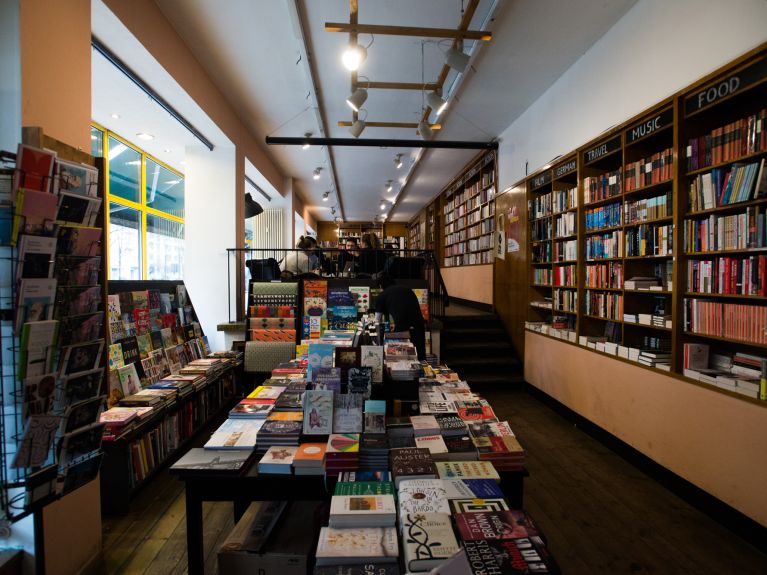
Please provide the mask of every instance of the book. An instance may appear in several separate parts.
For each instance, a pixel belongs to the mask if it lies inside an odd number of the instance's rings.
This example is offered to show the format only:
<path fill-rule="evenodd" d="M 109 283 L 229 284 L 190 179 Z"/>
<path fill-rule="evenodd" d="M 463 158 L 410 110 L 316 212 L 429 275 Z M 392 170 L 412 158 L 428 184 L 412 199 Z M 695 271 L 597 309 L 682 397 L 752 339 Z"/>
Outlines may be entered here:
<path fill-rule="evenodd" d="M 400 575 L 401 572 L 397 563 L 384 563 L 372 561 L 368 561 L 358 564 L 335 565 L 315 566 L 312 575 Z"/>
<path fill-rule="evenodd" d="M 103 232 L 101 228 L 77 226 L 65 225 L 59 225 L 57 235 L 57 244 L 56 253 L 60 256 L 72 256 L 76 257 L 95 256 L 101 256 L 101 238 Z"/>
<path fill-rule="evenodd" d="M 16 327 L 18 333 L 24 323 L 33 322 L 52 319 L 56 294 L 57 279 L 38 278 L 20 279 L 18 290 L 18 303 Z"/>
<path fill-rule="evenodd" d="M 513 540 L 491 540 L 483 539 L 463 542 L 464 548 L 471 567 L 470 574 L 475 575 L 483 575 L 489 573 L 538 574 L 560 573 L 559 569 L 540 539 L 532 538 L 522 538 Z"/>
<path fill-rule="evenodd" d="M 396 519 L 397 511 L 393 494 L 382 494 L 380 495 L 332 495 L 329 522 L 329 527 L 383 527 L 394 526 Z"/>
<path fill-rule="evenodd" d="M 457 513 L 454 517 L 457 528 L 463 541 L 472 541 L 484 539 L 514 539 L 518 538 L 540 536 L 539 531 L 531 519 L 523 510 L 504 510 L 502 511 L 470 512 Z"/>
<path fill-rule="evenodd" d="M 334 398 L 333 421 L 333 433 L 361 433 L 363 424 L 363 397 L 359 394 L 348 394 L 335 393 Z"/>
<path fill-rule="evenodd" d="M 361 353 L 360 362 L 361 366 L 366 367 L 370 367 L 372 370 L 372 382 L 375 384 L 383 382 L 383 350 L 381 346 L 363 345 L 360 348 Z"/>
<path fill-rule="evenodd" d="M 330 435 L 333 431 L 334 392 L 329 390 L 309 390 L 304 393 L 303 413 L 304 415 L 303 433 L 306 435 Z"/>
<path fill-rule="evenodd" d="M 32 415 L 44 415 L 49 413 L 52 409 L 54 405 L 56 382 L 56 373 L 50 373 L 25 378 L 23 384 L 24 389 L 23 394 L 23 419 L 25 420 Z"/>
<path fill-rule="evenodd" d="M 71 405 L 66 409 L 62 418 L 62 434 L 67 434 L 98 421 L 104 405 L 103 397 L 97 397 L 84 400 Z"/>
<path fill-rule="evenodd" d="M 58 205 L 55 218 L 57 222 L 62 223 L 78 225 L 89 227 L 95 225 L 102 203 L 102 199 L 98 198 L 83 196 L 74 193 L 62 191 L 58 197 Z"/>
<path fill-rule="evenodd" d="M 347 374 L 348 389 L 349 393 L 358 393 L 367 399 L 371 396 L 372 388 L 372 367 L 349 367 Z M 356 356 L 356 347 L 355 350 L 355 358 Z"/>
<path fill-rule="evenodd" d="M 392 527 L 362 528 L 352 529 L 338 529 L 330 527 L 322 527 L 320 533 L 316 554 L 316 562 L 317 566 L 354 564 L 380 561 L 390 563 L 396 562 L 399 555 L 396 529 Z"/>
<path fill-rule="evenodd" d="M 299 445 L 293 460 L 293 466 L 296 474 L 317 474 L 321 475 L 324 474 L 323 462 L 326 449 L 326 443 L 303 443 Z M 318 473 L 311 473 L 314 469 Z"/>
<path fill-rule="evenodd" d="M 500 477 L 491 462 L 485 461 L 450 461 L 435 463 L 437 473 L 440 479 L 491 479 L 500 482 Z"/>
<path fill-rule="evenodd" d="M 59 322 L 55 320 L 42 320 L 44 321 L 29 322 L 22 325 L 20 340 L 20 346 L 21 352 L 19 358 L 21 377 L 39 376 L 53 370 L 53 359 L 59 331 Z"/>
<path fill-rule="evenodd" d="M 424 436 L 415 436 L 416 447 L 428 449 L 432 457 L 432 459 L 436 461 L 445 458 L 448 454 L 448 449 L 441 435 L 424 435 Z"/>
<path fill-rule="evenodd" d="M 214 432 L 209 440 L 204 445 L 204 449 L 245 450 L 253 450 L 256 445 L 256 440 L 260 429 L 265 421 L 258 419 L 228 419 Z"/>
<path fill-rule="evenodd" d="M 440 427 L 435 416 L 431 415 L 419 415 L 417 416 L 411 416 L 410 419 L 415 437 L 424 436 L 430 436 L 440 434 Z"/>
<path fill-rule="evenodd" d="M 138 393 L 142 387 L 138 373 L 137 374 L 136 364 L 131 363 L 117 368 L 118 375 L 121 385 L 122 390 L 124 397 Z"/>
<path fill-rule="evenodd" d="M 44 192 L 51 192 L 54 166 L 57 155 L 55 151 L 41 149 L 21 143 L 17 145 L 15 180 L 13 185 L 14 189 L 22 188 Z"/>
<path fill-rule="evenodd" d="M 47 192 L 29 189 L 19 188 L 16 199 L 16 217 L 14 217 L 11 238 L 12 245 L 16 245 L 19 233 L 29 234 L 41 236 L 52 236 L 54 232 L 58 200 L 57 196 Z"/>
<path fill-rule="evenodd" d="M 338 480 L 340 482 L 374 481 L 379 481 L 388 482 L 392 480 L 390 471 L 386 470 L 358 470 L 356 471 L 347 471 L 340 474 Z"/>
<path fill-rule="evenodd" d="M 99 365 L 104 344 L 104 339 L 92 342 L 80 343 L 62 348 L 60 353 L 59 370 L 61 376 L 72 375 L 72 374 L 90 370 L 97 368 Z"/>
<path fill-rule="evenodd" d="M 338 367 L 314 367 L 311 372 L 311 377 L 312 385 L 315 390 L 330 390 L 340 394 L 341 390 L 341 369 Z"/>
<path fill-rule="evenodd" d="M 258 463 L 258 472 L 266 474 L 285 474 L 290 475 L 292 472 L 292 466 L 298 447 L 294 446 L 284 446 L 272 445 L 266 452 Z"/>
<path fill-rule="evenodd" d="M 407 479 L 400 481 L 397 486 L 400 514 L 411 513 L 451 513 L 445 489 L 440 479 Z"/>
<path fill-rule="evenodd" d="M 398 488 L 401 481 L 407 479 L 432 479 L 437 477 L 437 471 L 428 449 L 416 448 L 399 448 L 390 450 L 390 468 L 395 481 L 395 484 Z"/>
<path fill-rule="evenodd" d="M 497 482 L 491 479 L 443 479 L 443 485 L 447 493 L 448 499 L 466 499 L 503 498 L 504 495 Z"/>
<path fill-rule="evenodd" d="M 339 434 L 335 433 L 329 436 L 327 444 L 326 457 L 327 454 L 336 455 L 351 455 L 359 453 L 359 444 L 360 438 L 359 434 L 353 433 L 343 433 Z"/>
<path fill-rule="evenodd" d="M 449 503 L 452 514 L 484 512 L 509 510 L 507 503 L 502 497 L 485 499 L 478 498 L 464 499 L 450 499 Z"/>
<path fill-rule="evenodd" d="M 386 405 L 384 400 L 365 400 L 364 419 L 364 429 L 366 434 L 385 434 L 386 430 L 385 415 Z"/>
<path fill-rule="evenodd" d="M 18 245 L 19 249 L 18 257 L 19 261 L 17 267 L 17 280 L 24 278 L 37 279 L 51 278 L 53 274 L 54 269 L 56 246 L 56 238 L 50 237 L 27 235 L 21 235 Z"/>
<path fill-rule="evenodd" d="M 406 513 L 402 515 L 401 525 L 405 565 L 409 571 L 425 571 L 438 566 L 457 552 L 460 548 L 453 531 L 449 514 L 425 512 L 427 513 Z"/>
<path fill-rule="evenodd" d="M 334 495 L 382 495 L 386 494 L 390 495 L 394 495 L 394 484 L 390 481 L 343 481 L 339 480 L 335 486 Z"/>

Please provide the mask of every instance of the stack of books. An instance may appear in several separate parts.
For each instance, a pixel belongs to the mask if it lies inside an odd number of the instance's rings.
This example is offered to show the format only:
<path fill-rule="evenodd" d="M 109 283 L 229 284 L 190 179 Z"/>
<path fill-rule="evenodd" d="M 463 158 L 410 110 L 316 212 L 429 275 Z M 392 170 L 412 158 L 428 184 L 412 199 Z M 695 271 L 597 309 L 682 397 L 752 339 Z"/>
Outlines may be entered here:
<path fill-rule="evenodd" d="M 380 434 L 364 433 L 361 435 L 359 455 L 359 469 L 364 470 L 371 470 L 386 469 L 388 464 L 388 457 L 389 449 L 388 440 L 386 434 Z"/>
<path fill-rule="evenodd" d="M 299 447 L 293 459 L 293 469 L 295 475 L 325 475 L 324 460 L 326 447 L 326 443 L 302 443 Z"/>
<path fill-rule="evenodd" d="M 518 470 L 524 468 L 525 456 L 524 450 L 513 433 L 507 422 L 483 422 L 469 424 L 469 430 L 474 444 L 478 452 L 480 460 L 492 462 L 494 469 L 505 471 Z"/>
<path fill-rule="evenodd" d="M 292 467 L 298 447 L 292 446 L 271 446 L 260 460 L 258 464 L 258 470 L 259 474 L 277 474 L 292 475 Z"/>
<path fill-rule="evenodd" d="M 204 445 L 205 449 L 240 450 L 252 450 L 256 447 L 259 431 L 264 424 L 264 420 L 251 418 L 235 418 L 233 419 L 228 419 L 214 432 L 208 442 Z"/>
<path fill-rule="evenodd" d="M 303 417 L 299 420 L 291 420 L 273 419 L 272 413 L 263 424 L 258 433 L 256 449 L 257 453 L 261 454 L 265 454 L 268 449 L 273 446 L 297 446 L 303 425 Z"/>
<path fill-rule="evenodd" d="M 428 479 L 437 477 L 437 469 L 428 449 L 420 448 L 399 448 L 397 449 L 391 449 L 389 455 L 389 466 L 396 486 L 398 487 L 401 481 L 408 479 Z"/>
<path fill-rule="evenodd" d="M 352 433 L 344 433 L 342 434 L 332 434 L 328 437 L 325 455 L 325 471 L 328 476 L 335 476 L 344 471 L 351 471 L 359 468 L 359 458 L 360 434 Z"/>
<path fill-rule="evenodd" d="M 381 494 L 375 495 L 365 494 L 355 495 L 333 495 L 331 499 L 329 526 L 334 528 L 353 527 L 393 527 L 396 521 L 397 511 L 393 494 Z"/>
<path fill-rule="evenodd" d="M 411 360 L 386 360 L 385 365 L 392 380 L 399 381 L 410 381 L 418 378 L 421 372 L 421 365 L 419 362 Z"/>
<path fill-rule="evenodd" d="M 245 398 L 238 403 L 229 413 L 229 418 L 253 418 L 266 419 L 274 407 L 274 400 L 254 399 Z"/>

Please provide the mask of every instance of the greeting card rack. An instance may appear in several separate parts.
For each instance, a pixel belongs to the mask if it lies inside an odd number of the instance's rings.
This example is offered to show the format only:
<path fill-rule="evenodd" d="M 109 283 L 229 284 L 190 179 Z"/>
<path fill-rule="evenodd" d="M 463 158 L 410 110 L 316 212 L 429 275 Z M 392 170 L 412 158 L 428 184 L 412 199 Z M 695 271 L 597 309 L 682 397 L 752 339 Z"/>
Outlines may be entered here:
<path fill-rule="evenodd" d="M 41 128 L 23 128 L 23 142 L 16 152 L 0 152 L 0 394 L 4 406 L 0 423 L 0 512 L 3 522 L 12 523 L 34 513 L 37 527 L 43 507 L 97 477 L 102 456 L 100 447 L 103 430 L 97 420 L 103 405 L 104 326 L 102 301 L 106 282 L 100 256 L 103 239 L 103 161 L 45 135 Z M 85 238 L 78 243 L 72 230 L 89 229 L 86 257 L 82 258 L 74 246 L 85 246 Z M 78 302 L 84 309 L 76 309 L 69 295 L 88 291 Z M 87 274 L 75 273 L 82 261 L 88 261 Z M 87 354 L 88 365 L 85 369 L 79 363 Z"/>

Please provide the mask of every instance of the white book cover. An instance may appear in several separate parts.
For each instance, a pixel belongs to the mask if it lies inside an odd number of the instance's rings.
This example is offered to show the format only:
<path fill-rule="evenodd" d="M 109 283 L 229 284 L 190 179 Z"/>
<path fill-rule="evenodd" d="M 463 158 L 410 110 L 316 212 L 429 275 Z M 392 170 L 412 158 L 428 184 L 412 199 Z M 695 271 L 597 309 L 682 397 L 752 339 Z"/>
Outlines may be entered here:
<path fill-rule="evenodd" d="M 320 533 L 316 554 L 316 562 L 317 566 L 355 564 L 365 561 L 396 562 L 399 555 L 397 532 L 395 527 L 340 529 L 329 527 L 322 527 Z"/>
<path fill-rule="evenodd" d="M 404 480 L 399 483 L 398 490 L 398 495 L 400 514 L 411 513 L 450 513 L 450 509 L 447 497 L 447 493 L 441 481 L 436 479 L 416 479 L 414 480 Z"/>
<path fill-rule="evenodd" d="M 394 496 L 390 494 L 382 495 L 332 495 L 330 513 L 331 517 L 335 515 L 359 516 L 370 515 L 387 515 L 396 514 L 396 509 Z"/>
<path fill-rule="evenodd" d="M 263 424 L 265 420 L 257 419 L 228 419 L 213 433 L 210 439 L 203 447 L 207 449 L 220 449 L 239 450 L 255 449 L 257 436 L 259 430 Z"/>
<path fill-rule="evenodd" d="M 53 274 L 57 241 L 57 237 L 49 237 L 29 235 L 22 235 L 19 244 L 19 262 L 17 266 L 17 280 L 23 278 L 51 278 Z"/>
<path fill-rule="evenodd" d="M 433 435 L 419 436 L 415 437 L 416 447 L 428 449 L 432 456 L 447 453 L 448 451 L 447 447 L 441 435 L 437 434 L 438 435 Z"/>
<path fill-rule="evenodd" d="M 418 436 L 435 434 L 439 432 L 439 425 L 436 419 L 433 415 L 418 415 L 416 416 L 411 416 L 410 420 L 413 427 L 414 435 Z"/>
<path fill-rule="evenodd" d="M 292 466 L 295 456 L 298 450 L 298 446 L 271 446 L 259 461 L 259 468 L 265 465 L 280 466 L 284 466 L 288 468 Z"/>
<path fill-rule="evenodd" d="M 126 396 L 138 393 L 141 388 L 141 384 L 135 364 L 131 363 L 117 368 L 118 375 L 121 385 L 123 393 Z"/>
<path fill-rule="evenodd" d="M 408 513 L 403 515 L 401 520 L 402 536 L 406 566 L 409 571 L 423 571 L 436 567 L 459 551 L 460 547 L 456 539 L 451 523 L 450 515 L 442 513 Z"/>
<path fill-rule="evenodd" d="M 21 279 L 19 283 L 18 296 L 17 331 L 24 323 L 52 319 L 54 305 L 56 293 L 57 279 Z"/>
<path fill-rule="evenodd" d="M 381 346 L 363 345 L 361 348 L 361 367 L 372 367 L 372 381 L 375 383 L 382 383 L 383 379 L 383 350 Z"/>

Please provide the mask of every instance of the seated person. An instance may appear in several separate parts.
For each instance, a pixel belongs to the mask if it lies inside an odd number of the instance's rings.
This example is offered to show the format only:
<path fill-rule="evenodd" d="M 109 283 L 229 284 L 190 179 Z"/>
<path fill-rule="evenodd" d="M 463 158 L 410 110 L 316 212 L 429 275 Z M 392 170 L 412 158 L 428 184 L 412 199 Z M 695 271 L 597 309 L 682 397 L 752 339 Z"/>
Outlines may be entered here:
<path fill-rule="evenodd" d="M 318 257 L 315 252 L 317 245 L 315 238 L 301 236 L 296 245 L 296 251 L 292 251 L 287 254 L 282 262 L 281 268 L 283 272 L 289 272 L 290 274 L 297 275 L 311 272 L 317 268 L 319 264 Z"/>
<path fill-rule="evenodd" d="M 358 271 L 361 273 L 372 275 L 383 271 L 387 260 L 387 255 L 385 251 L 380 248 L 380 242 L 378 238 L 375 234 L 367 233 L 361 237 L 362 249 L 358 261 Z"/>
<path fill-rule="evenodd" d="M 338 273 L 343 273 L 347 263 L 353 263 L 355 268 L 360 254 L 356 238 L 347 238 L 345 242 L 345 248 L 339 253 L 338 262 Z"/>

